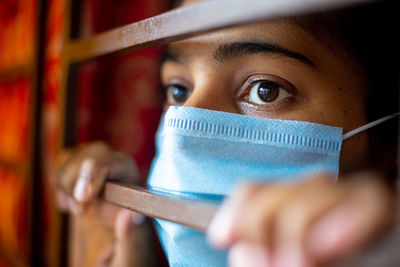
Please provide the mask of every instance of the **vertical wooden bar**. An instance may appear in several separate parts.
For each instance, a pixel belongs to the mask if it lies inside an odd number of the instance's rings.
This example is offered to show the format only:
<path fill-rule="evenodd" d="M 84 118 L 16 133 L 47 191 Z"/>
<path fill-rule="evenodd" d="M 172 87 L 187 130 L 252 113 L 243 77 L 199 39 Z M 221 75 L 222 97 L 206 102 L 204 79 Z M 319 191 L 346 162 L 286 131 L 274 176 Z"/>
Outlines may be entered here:
<path fill-rule="evenodd" d="M 63 52 L 61 60 L 61 90 L 58 102 L 61 106 L 60 122 L 61 122 L 59 141 L 59 151 L 67 147 L 73 146 L 75 142 L 74 125 L 76 114 L 74 104 L 76 101 L 76 94 L 71 86 L 73 83 L 76 72 L 74 67 Z M 77 0 L 65 0 L 65 10 L 63 30 L 63 49 L 71 42 L 71 38 L 74 37 L 79 28 L 76 22 L 74 24 L 73 19 L 77 20 L 81 1 Z M 60 252 L 59 267 L 68 267 L 70 264 L 70 253 L 69 249 L 70 237 L 70 216 L 65 213 L 61 214 L 60 239 L 62 241 L 60 245 Z"/>
<path fill-rule="evenodd" d="M 38 14 L 36 48 L 36 56 L 35 60 L 36 66 L 33 78 L 34 83 L 32 101 L 32 112 L 31 127 L 32 131 L 31 148 L 31 160 L 29 168 L 30 168 L 32 179 L 32 190 L 31 197 L 32 201 L 31 216 L 32 225 L 31 232 L 31 266 L 43 266 L 44 262 L 43 239 L 43 218 L 44 214 L 42 209 L 43 205 L 42 201 L 43 199 L 43 187 L 41 162 L 42 154 L 41 132 L 42 120 L 42 108 L 44 72 L 44 63 L 45 39 L 47 15 L 47 0 L 38 0 L 38 9 L 37 7 Z"/>

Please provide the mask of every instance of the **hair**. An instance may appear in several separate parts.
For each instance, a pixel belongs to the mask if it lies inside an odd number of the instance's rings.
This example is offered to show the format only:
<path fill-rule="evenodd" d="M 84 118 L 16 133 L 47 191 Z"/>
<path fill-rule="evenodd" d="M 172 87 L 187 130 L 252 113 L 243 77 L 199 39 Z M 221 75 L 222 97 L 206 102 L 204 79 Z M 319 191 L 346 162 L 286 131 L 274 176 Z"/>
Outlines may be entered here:
<path fill-rule="evenodd" d="M 369 122 L 399 111 L 400 65 L 400 34 L 398 33 L 400 1 L 396 0 L 381 1 L 368 5 L 348 9 L 338 10 L 294 18 L 289 20 L 295 23 L 329 46 L 334 47 L 337 43 L 360 62 L 364 69 L 368 83 L 367 94 L 367 117 Z M 390 177 L 397 177 L 398 160 L 397 156 L 398 146 L 399 119 L 393 119 L 369 130 L 371 153 L 371 166 L 381 170 L 388 170 Z"/>
<path fill-rule="evenodd" d="M 396 32 L 396 25 L 399 25 L 399 18 L 400 2 L 396 0 L 392 1 L 382 1 L 369 5 L 343 10 L 328 12 L 295 18 L 295 22 L 321 40 L 329 43 L 331 40 L 342 43 L 344 47 L 357 58 L 365 69 L 370 86 L 368 93 L 369 106 L 374 107 L 369 114 L 369 119 L 375 119 L 397 111 L 399 107 L 398 102 L 399 76 L 400 72 L 399 39 L 400 35 Z"/>

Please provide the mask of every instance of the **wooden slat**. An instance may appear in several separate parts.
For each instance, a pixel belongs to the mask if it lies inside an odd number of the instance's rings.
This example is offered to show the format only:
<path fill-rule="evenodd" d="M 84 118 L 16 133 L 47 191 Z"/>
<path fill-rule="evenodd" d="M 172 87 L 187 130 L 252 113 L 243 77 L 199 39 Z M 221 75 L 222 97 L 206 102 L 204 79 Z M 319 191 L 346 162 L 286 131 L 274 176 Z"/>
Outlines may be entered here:
<path fill-rule="evenodd" d="M 19 174 L 25 178 L 25 176 L 27 173 L 27 171 L 28 167 L 26 162 L 20 163 L 22 162 L 14 162 L 9 160 L 5 158 L 0 157 L 0 167 L 6 168 L 18 173 Z"/>
<path fill-rule="evenodd" d="M 152 217 L 166 220 L 184 225 L 197 230 L 204 231 L 207 229 L 218 207 L 216 204 L 179 199 L 174 197 L 168 197 L 164 195 L 155 193 L 146 189 L 136 186 L 125 186 L 114 183 L 107 182 L 104 189 L 103 198 L 110 202 L 120 206 L 143 214 Z"/>
<path fill-rule="evenodd" d="M 9 69 L 6 69 L 0 70 L 0 81 L 11 81 L 18 78 L 22 76 L 29 77 L 31 77 L 33 72 L 33 68 L 32 64 L 24 64 L 26 65 L 21 65 L 13 67 Z"/>
<path fill-rule="evenodd" d="M 88 39 L 73 41 L 65 46 L 64 54 L 69 62 L 79 62 L 103 55 L 129 48 L 134 51 L 154 46 L 161 45 L 190 37 L 221 28 L 268 19 L 272 19 L 291 16 L 298 15 L 344 7 L 346 6 L 373 2 L 374 0 L 266 0 L 221 0 L 217 1 L 207 1 L 174 10 L 142 21 L 117 28 L 103 33 Z"/>

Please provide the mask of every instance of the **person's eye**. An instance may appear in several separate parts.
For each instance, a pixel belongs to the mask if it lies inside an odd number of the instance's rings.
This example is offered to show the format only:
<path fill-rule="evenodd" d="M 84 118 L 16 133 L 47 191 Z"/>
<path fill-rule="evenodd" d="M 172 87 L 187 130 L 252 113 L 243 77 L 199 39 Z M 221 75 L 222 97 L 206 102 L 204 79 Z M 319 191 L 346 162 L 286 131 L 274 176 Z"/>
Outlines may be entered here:
<path fill-rule="evenodd" d="M 241 98 L 248 103 L 253 105 L 264 106 L 270 105 L 289 98 L 293 95 L 289 91 L 275 81 L 267 80 L 257 80 L 252 82 L 247 86 L 246 90 L 242 93 Z"/>
<path fill-rule="evenodd" d="M 187 99 L 188 99 L 191 94 L 191 91 L 183 86 L 176 84 L 171 84 L 167 86 L 166 85 L 166 90 L 167 102 L 172 105 L 183 105 Z"/>

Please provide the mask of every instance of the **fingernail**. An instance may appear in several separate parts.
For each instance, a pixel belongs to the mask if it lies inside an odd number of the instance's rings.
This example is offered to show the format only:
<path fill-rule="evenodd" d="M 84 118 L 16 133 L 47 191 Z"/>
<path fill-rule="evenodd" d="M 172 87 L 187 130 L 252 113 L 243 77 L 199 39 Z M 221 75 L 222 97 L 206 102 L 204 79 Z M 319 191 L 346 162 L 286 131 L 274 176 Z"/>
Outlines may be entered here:
<path fill-rule="evenodd" d="M 246 243 L 238 243 L 234 245 L 230 251 L 229 256 L 229 265 L 236 267 L 245 267 L 249 266 L 256 267 L 266 267 L 270 266 L 269 255 L 265 247 L 258 245 Z"/>
<path fill-rule="evenodd" d="M 74 189 L 74 198 L 79 201 L 82 202 L 86 201 L 89 199 L 92 189 L 92 185 L 84 178 L 80 178 L 77 183 Z"/>
<path fill-rule="evenodd" d="M 145 221 L 146 216 L 145 216 L 142 214 L 136 212 L 132 212 L 131 219 L 132 223 L 135 225 L 140 225 L 144 223 Z"/>
<path fill-rule="evenodd" d="M 359 214 L 343 206 L 332 211 L 327 215 L 318 221 L 311 229 L 307 239 L 307 246 L 314 255 L 321 257 L 331 254 L 340 253 L 340 251 L 346 249 L 346 240 L 351 240 L 354 233 L 357 232 L 357 217 Z"/>
<path fill-rule="evenodd" d="M 289 245 L 288 246 L 284 246 L 277 249 L 274 259 L 274 266 L 281 267 L 306 267 L 307 265 L 305 259 L 304 253 L 301 247 L 300 246 L 292 245 L 293 246 Z"/>
<path fill-rule="evenodd" d="M 94 161 L 91 159 L 87 159 L 82 162 L 82 163 L 80 171 L 79 176 L 84 178 L 88 180 L 90 180 L 93 172 L 94 165 Z"/>
<path fill-rule="evenodd" d="M 239 205 L 235 199 L 231 198 L 223 204 L 211 222 L 207 232 L 207 237 L 212 245 L 218 248 L 223 248 L 228 246 L 233 236 L 238 208 Z"/>

